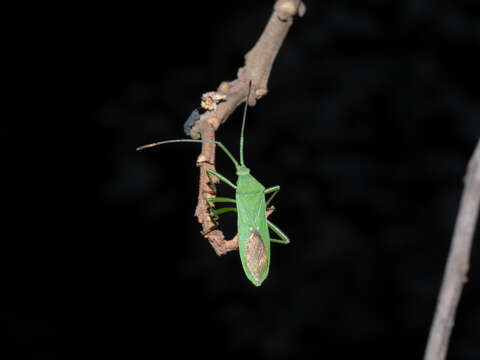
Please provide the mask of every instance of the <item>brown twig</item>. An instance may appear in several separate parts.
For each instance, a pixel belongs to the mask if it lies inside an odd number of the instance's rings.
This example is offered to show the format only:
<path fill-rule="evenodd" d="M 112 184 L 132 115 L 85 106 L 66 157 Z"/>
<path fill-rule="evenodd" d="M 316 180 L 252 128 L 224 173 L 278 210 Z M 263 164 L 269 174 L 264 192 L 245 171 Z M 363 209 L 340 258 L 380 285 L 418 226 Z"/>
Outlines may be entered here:
<path fill-rule="evenodd" d="M 215 132 L 227 119 L 240 104 L 248 100 L 250 106 L 254 106 L 256 101 L 267 93 L 267 84 L 274 60 L 292 23 L 295 15 L 303 16 L 306 10 L 305 5 L 299 0 L 277 0 L 272 14 L 262 34 L 256 44 L 245 56 L 245 65 L 238 71 L 236 80 L 221 83 L 216 92 L 218 96 L 222 101 L 218 103 L 208 103 L 210 111 L 205 112 L 191 129 L 190 136 L 195 139 L 215 141 Z M 197 159 L 197 165 L 200 169 L 199 195 L 195 215 L 202 226 L 204 236 L 208 239 L 217 254 L 221 255 L 238 248 L 238 244 L 235 238 L 227 241 L 220 230 L 211 230 L 215 225 L 210 216 L 206 199 L 212 197 L 211 189 L 206 171 L 208 169 L 215 170 L 215 143 L 203 143 L 201 153 Z M 249 81 L 252 81 L 252 96 L 247 99 Z M 219 182 L 215 177 L 214 181 Z"/>
<path fill-rule="evenodd" d="M 468 169 L 464 180 L 465 183 L 460 206 L 456 221 L 454 232 L 439 296 L 436 310 L 433 322 L 431 328 L 424 359 L 427 360 L 441 360 L 445 359 L 448 347 L 449 340 L 455 317 L 456 310 L 464 284 L 467 280 L 467 275 L 469 268 L 469 261 L 474 232 L 478 214 L 480 198 L 480 140 L 469 162 Z"/>

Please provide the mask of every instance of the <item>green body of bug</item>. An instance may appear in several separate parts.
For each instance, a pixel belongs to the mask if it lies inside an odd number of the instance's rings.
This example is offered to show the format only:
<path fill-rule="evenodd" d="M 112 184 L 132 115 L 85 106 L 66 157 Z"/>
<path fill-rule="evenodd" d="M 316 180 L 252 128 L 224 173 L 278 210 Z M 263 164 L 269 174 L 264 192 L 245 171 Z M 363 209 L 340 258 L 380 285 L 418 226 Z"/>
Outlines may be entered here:
<path fill-rule="evenodd" d="M 211 203 L 234 203 L 236 207 L 222 208 L 211 212 L 211 216 L 215 216 L 232 211 L 237 213 L 238 238 L 239 251 L 242 265 L 247 278 L 256 286 L 260 286 L 268 275 L 270 260 L 270 243 L 275 242 L 287 245 L 290 241 L 281 230 L 268 220 L 266 216 L 266 210 L 268 205 L 281 188 L 277 185 L 267 189 L 250 174 L 250 170 L 245 165 L 243 157 L 244 127 L 251 87 L 250 83 L 243 116 L 240 143 L 240 164 L 222 143 L 217 141 L 197 140 L 189 139 L 169 140 L 141 146 L 137 150 L 168 143 L 182 142 L 213 143 L 217 144 L 233 162 L 236 168 L 237 180 L 236 185 L 222 175 L 212 170 L 206 170 L 236 190 L 235 199 L 218 197 L 207 200 Z M 281 239 L 270 239 L 269 229 L 273 231 Z M 271 194 L 269 200 L 265 200 L 266 194 Z"/>
<path fill-rule="evenodd" d="M 265 187 L 260 183 L 249 173 L 248 169 L 240 169 L 238 176 L 236 193 L 237 215 L 238 238 L 240 257 L 247 277 L 256 285 L 260 285 L 268 274 L 270 258 L 270 239 L 266 215 Z"/>

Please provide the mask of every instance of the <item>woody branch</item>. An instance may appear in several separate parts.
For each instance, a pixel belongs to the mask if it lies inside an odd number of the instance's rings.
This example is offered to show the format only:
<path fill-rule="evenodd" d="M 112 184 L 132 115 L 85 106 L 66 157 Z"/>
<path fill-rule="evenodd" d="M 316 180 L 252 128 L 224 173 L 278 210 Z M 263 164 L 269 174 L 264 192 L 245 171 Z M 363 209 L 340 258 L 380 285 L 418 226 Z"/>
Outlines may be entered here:
<path fill-rule="evenodd" d="M 211 110 L 205 112 L 191 129 L 190 136 L 195 139 L 215 141 L 215 133 L 241 103 L 247 100 L 250 106 L 254 106 L 257 100 L 267 94 L 267 85 L 274 60 L 292 24 L 294 15 L 304 16 L 306 10 L 305 6 L 301 0 L 276 0 L 272 14 L 262 34 L 254 46 L 245 56 L 245 65 L 239 69 L 235 80 L 222 82 L 216 91 L 215 97 L 222 100 L 217 104 L 213 98 Z M 206 170 L 210 169 L 215 170 L 215 144 L 209 143 L 203 143 L 201 152 L 197 159 L 197 165 L 200 169 L 199 194 L 195 215 L 202 226 L 202 234 L 206 237 L 217 254 L 221 255 L 238 248 L 238 243 L 236 237 L 231 240 L 226 240 L 221 230 L 217 229 L 213 230 L 214 224 L 210 216 L 207 199 L 213 197 Z M 250 99 L 246 99 L 250 80 L 253 84 Z M 269 215 L 273 209 L 266 213 Z M 213 181 L 218 182 L 214 177 Z"/>
<path fill-rule="evenodd" d="M 469 162 L 468 169 L 464 181 L 465 183 L 459 210 L 457 217 L 453 236 L 436 309 L 425 353 L 424 360 L 441 360 L 445 359 L 448 347 L 450 335 L 454 324 L 456 309 L 459 302 L 463 287 L 467 280 L 467 275 L 469 268 L 469 261 L 475 227 L 477 221 L 480 198 L 480 140 Z"/>

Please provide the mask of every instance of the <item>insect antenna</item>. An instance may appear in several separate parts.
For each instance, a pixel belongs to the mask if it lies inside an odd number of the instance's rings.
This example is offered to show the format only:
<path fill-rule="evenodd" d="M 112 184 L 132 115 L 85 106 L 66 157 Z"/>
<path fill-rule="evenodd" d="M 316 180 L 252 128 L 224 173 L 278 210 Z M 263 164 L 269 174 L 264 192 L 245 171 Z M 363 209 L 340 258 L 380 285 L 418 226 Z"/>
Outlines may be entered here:
<path fill-rule="evenodd" d="M 237 161 L 224 145 L 221 142 L 217 141 L 202 140 L 188 139 L 176 139 L 174 140 L 170 140 L 152 143 L 138 147 L 135 149 L 138 151 L 148 148 L 154 147 L 160 145 L 170 143 L 186 142 L 197 143 L 213 143 L 219 146 L 224 152 L 232 161 L 237 169 L 238 169 L 239 165 Z"/>
<path fill-rule="evenodd" d="M 244 160 L 243 150 L 244 144 L 244 132 L 246 116 L 248 106 L 248 102 L 250 97 L 252 82 L 250 79 L 249 84 L 248 93 L 246 98 L 244 110 L 242 123 L 240 141 L 240 165 L 243 166 L 245 165 Z"/>

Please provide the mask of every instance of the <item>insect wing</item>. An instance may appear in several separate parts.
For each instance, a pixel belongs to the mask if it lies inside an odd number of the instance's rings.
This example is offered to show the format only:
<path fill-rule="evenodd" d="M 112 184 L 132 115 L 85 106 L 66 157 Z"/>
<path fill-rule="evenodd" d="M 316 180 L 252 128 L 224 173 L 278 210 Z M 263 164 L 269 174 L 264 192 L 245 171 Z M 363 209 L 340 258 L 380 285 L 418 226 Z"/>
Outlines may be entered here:
<path fill-rule="evenodd" d="M 259 232 L 255 228 L 251 233 L 246 244 L 245 249 L 245 253 L 246 265 L 252 276 L 256 284 L 260 284 L 265 277 L 268 270 L 268 259 L 267 250 L 265 246 L 264 242 Z"/>

